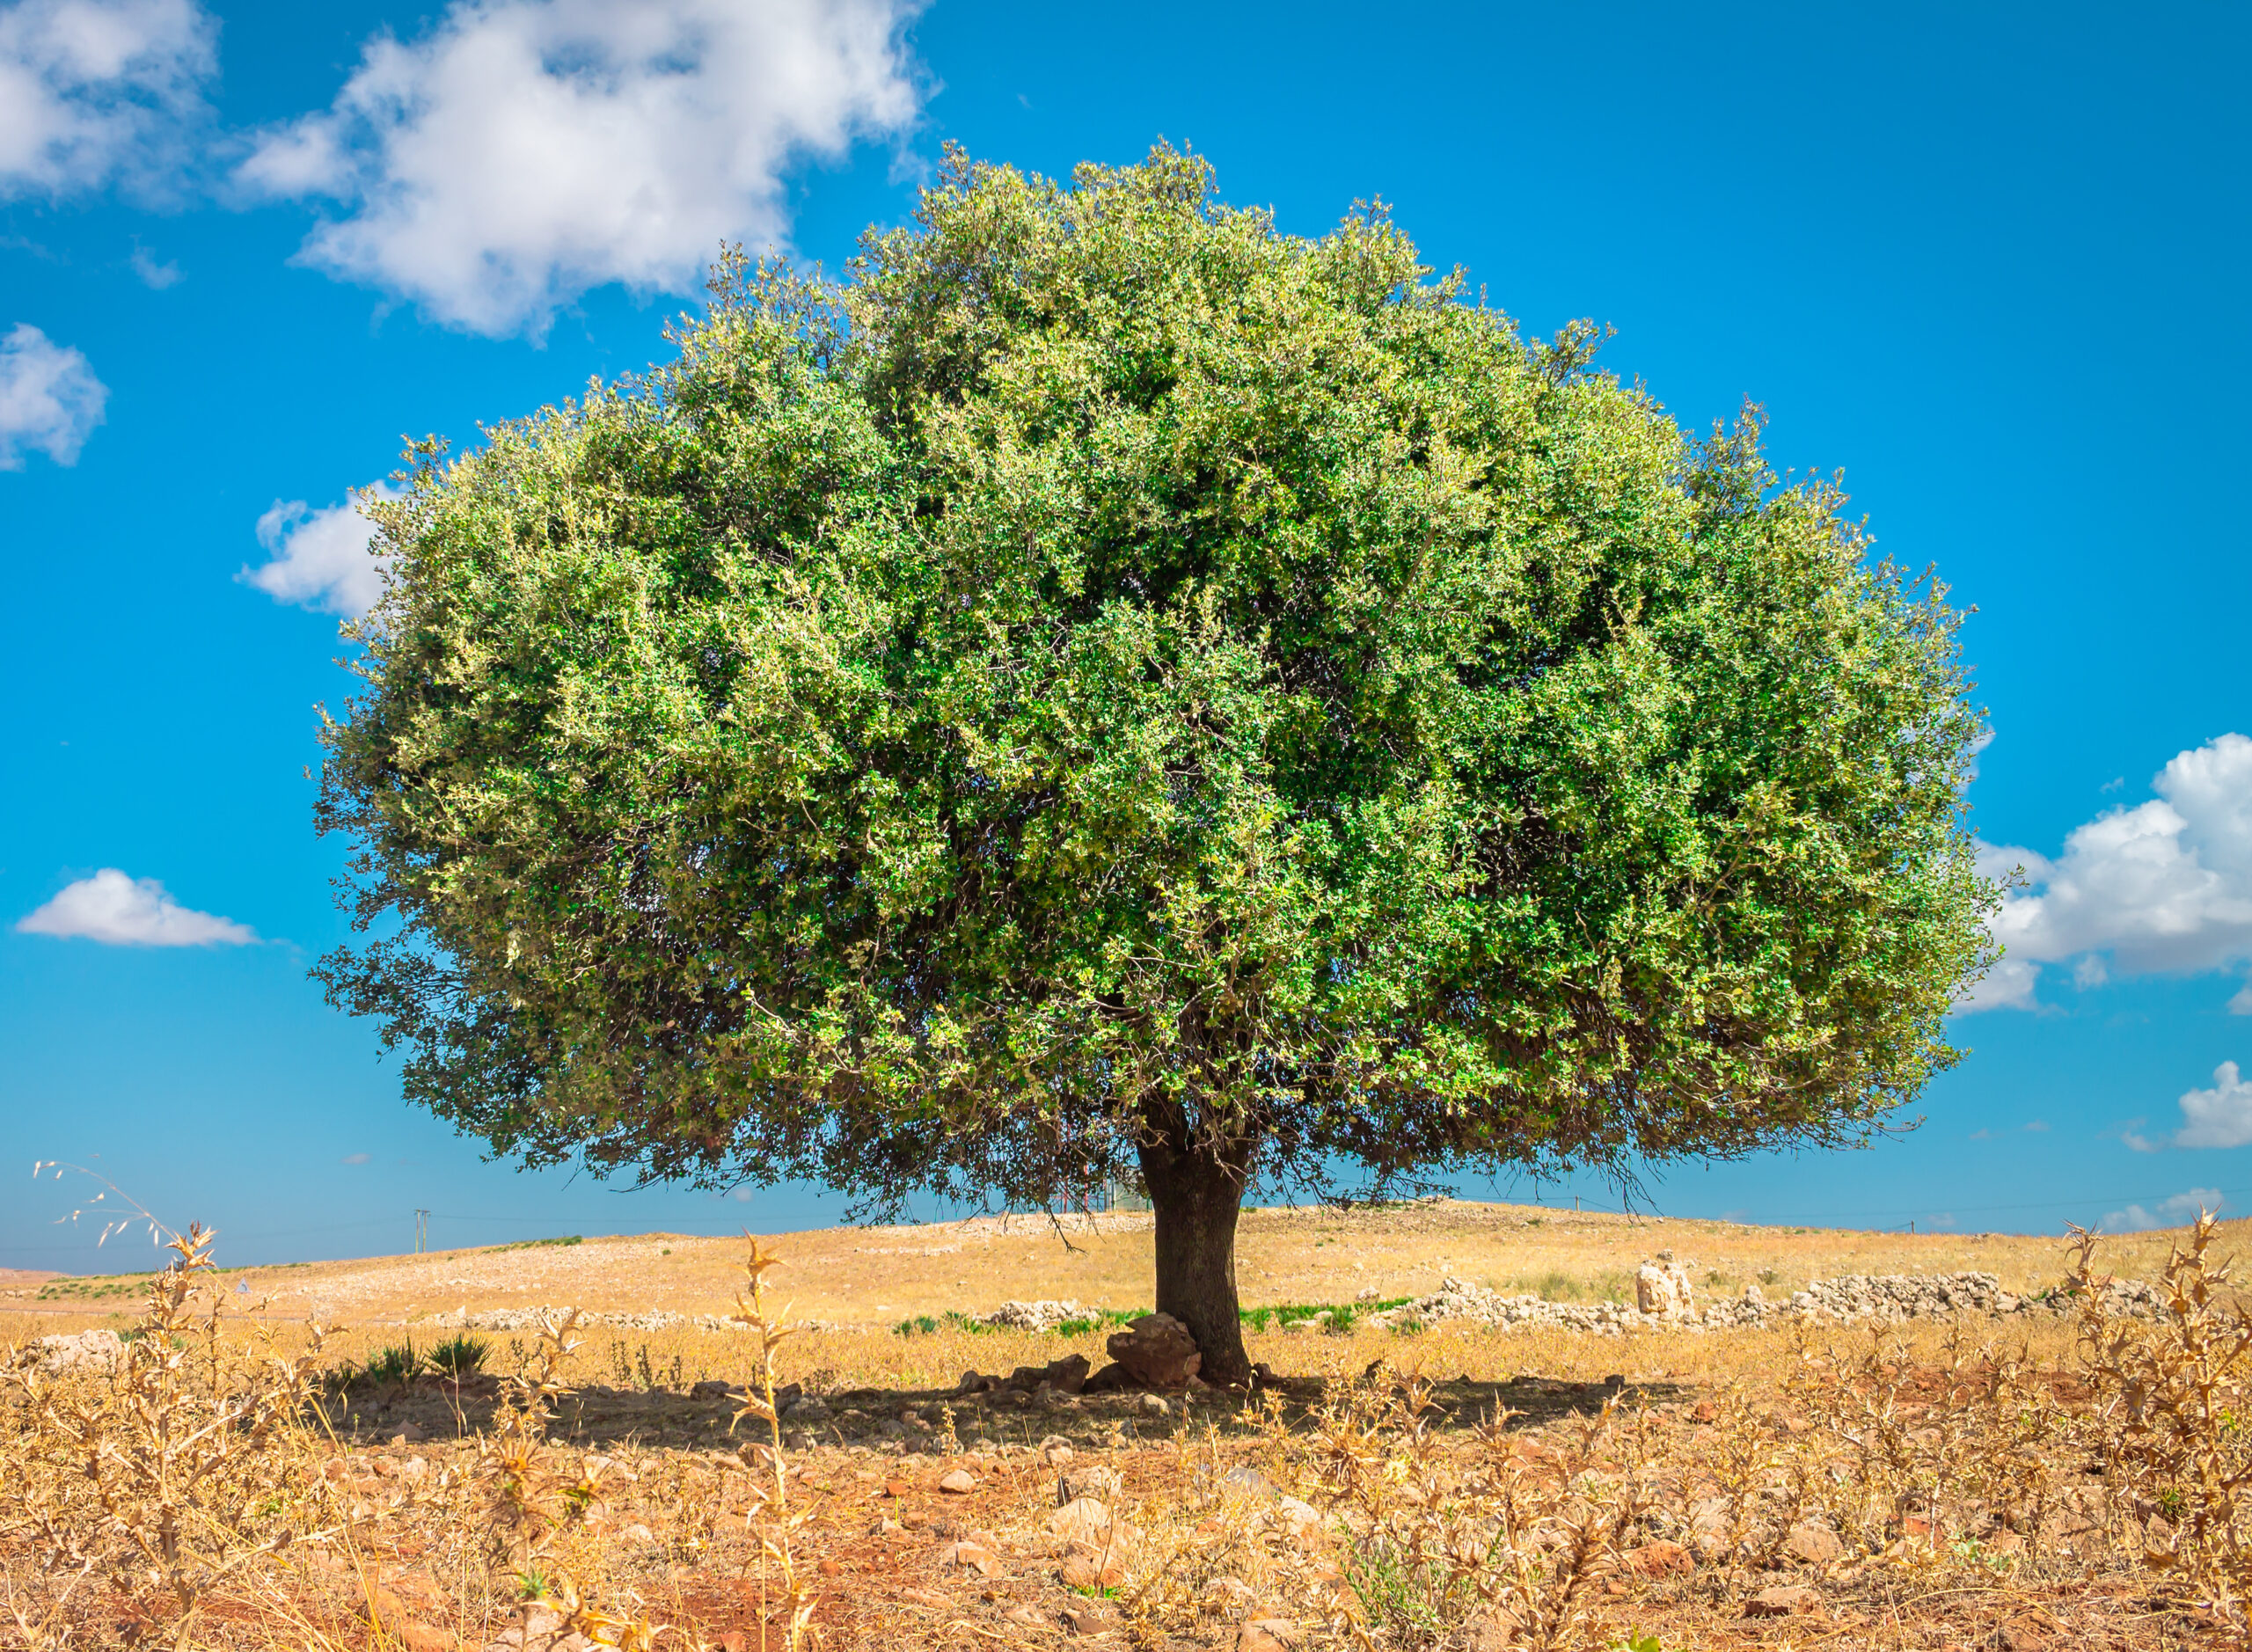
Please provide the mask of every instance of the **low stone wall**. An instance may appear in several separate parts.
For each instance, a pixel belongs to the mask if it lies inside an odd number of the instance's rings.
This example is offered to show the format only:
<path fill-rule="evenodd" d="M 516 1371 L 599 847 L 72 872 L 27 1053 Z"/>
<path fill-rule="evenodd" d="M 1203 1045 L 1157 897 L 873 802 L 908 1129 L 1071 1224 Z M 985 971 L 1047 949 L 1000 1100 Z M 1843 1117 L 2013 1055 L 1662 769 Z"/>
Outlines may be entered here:
<path fill-rule="evenodd" d="M 2066 1313 L 2076 1310 L 2077 1297 L 2063 1288 L 2030 1296 L 2007 1292 L 1993 1275 L 1975 1271 L 1932 1276 L 1852 1276 L 1818 1281 L 1780 1303 L 1770 1303 L 1755 1285 L 1739 1297 L 1695 1305 L 1686 1284 L 1685 1268 L 1666 1259 L 1667 1290 L 1640 1291 L 1656 1312 L 1619 1302 L 1591 1305 L 1553 1302 L 1534 1295 L 1506 1295 L 1450 1276 L 1436 1293 L 1363 1321 L 1385 1327 L 1467 1320 L 1497 1327 L 1556 1327 L 1616 1335 L 1628 1329 L 1700 1331 L 1760 1326 L 1787 1321 L 1896 1323 L 1978 1312 L 1996 1316 Z M 2155 1289 L 2142 1282 L 2117 1281 L 2109 1288 L 2107 1306 L 2116 1314 L 2148 1319 L 2163 1311 L 2163 1301 Z"/>

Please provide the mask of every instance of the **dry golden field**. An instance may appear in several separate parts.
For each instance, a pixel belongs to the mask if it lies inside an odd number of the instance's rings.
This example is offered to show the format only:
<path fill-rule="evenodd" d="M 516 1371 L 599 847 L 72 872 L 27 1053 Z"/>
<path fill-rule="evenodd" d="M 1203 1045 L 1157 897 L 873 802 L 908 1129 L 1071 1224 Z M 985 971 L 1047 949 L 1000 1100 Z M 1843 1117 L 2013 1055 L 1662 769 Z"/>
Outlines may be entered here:
<path fill-rule="evenodd" d="M 961 1378 L 1083 1355 L 1100 1365 L 1106 1335 L 985 1331 L 946 1319 L 1019 1297 L 1132 1311 L 1148 1301 L 1148 1217 L 1024 1218 L 779 1236 L 764 1319 L 819 1323 L 770 1350 L 786 1413 L 777 1427 L 757 1415 L 765 1333 L 693 1319 L 736 1312 L 745 1243 L 655 1234 L 179 1277 L 118 1371 L 46 1375 L 21 1351 L 0 1417 L 0 1644 L 455 1648 L 599 1645 L 780 1648 L 793 1633 L 823 1647 L 1400 1648 L 2078 1648 L 2243 1644 L 2242 1597 L 2252 1582 L 2252 1458 L 2235 1425 L 2252 1371 L 2231 1290 L 2188 1273 L 2172 1319 L 2105 1321 L 2099 1308 L 1871 1328 L 1812 1325 L 1618 1335 L 1437 1324 L 1418 1332 L 1251 1333 L 1276 1382 L 1255 1392 L 961 1393 Z M 1362 1212 L 1264 1210 L 1246 1217 L 1239 1270 L 1247 1307 L 1411 1297 L 1451 1276 L 1565 1300 L 1628 1296 L 1636 1263 L 1670 1250 L 1711 1296 L 1758 1284 L 1773 1302 L 1817 1277 L 1981 1268 L 2022 1293 L 2066 1280 L 2074 1261 L 2058 1241 L 2006 1236 L 1907 1237 L 1442 1202 Z M 151 1281 L 0 1277 L 0 1341 L 135 1326 Z M 398 1370 L 397 1349 L 439 1350 L 457 1315 L 541 1308 L 688 1319 L 650 1328 L 581 1322 L 556 1347 L 535 1330 L 480 1331 L 482 1369 L 457 1378 Z M 2126 1278 L 2160 1277 L 2182 1232 L 2102 1241 L 2093 1266 Z M 2209 1232 L 2205 1269 L 2244 1240 L 2234 1223 Z M 313 1348 L 307 1319 L 338 1327 Z"/>

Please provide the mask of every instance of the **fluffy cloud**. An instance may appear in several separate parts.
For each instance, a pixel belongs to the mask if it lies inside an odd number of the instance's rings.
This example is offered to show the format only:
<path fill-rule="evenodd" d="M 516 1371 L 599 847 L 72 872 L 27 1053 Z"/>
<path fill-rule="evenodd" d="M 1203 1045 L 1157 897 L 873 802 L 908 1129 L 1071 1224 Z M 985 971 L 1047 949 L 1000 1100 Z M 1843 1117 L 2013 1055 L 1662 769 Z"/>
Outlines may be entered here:
<path fill-rule="evenodd" d="M 16 925 L 18 932 L 91 939 L 111 945 L 173 947 L 246 944 L 258 939 L 253 931 L 228 918 L 182 908 L 156 879 L 135 880 L 121 870 L 105 867 L 88 878 L 71 883 Z"/>
<path fill-rule="evenodd" d="M 88 435 L 103 420 L 107 391 L 79 350 L 55 344 L 37 327 L 19 323 L 0 340 L 0 471 L 22 469 L 27 451 L 40 451 L 62 465 L 74 464 Z"/>
<path fill-rule="evenodd" d="M 143 188 L 161 188 L 177 172 L 190 133 L 208 115 L 203 90 L 216 70 L 216 24 L 191 0 L 21 0 L 0 10 L 0 197 L 27 193 L 59 195 L 97 187 L 116 177 Z"/>
<path fill-rule="evenodd" d="M 370 551 L 375 525 L 357 509 L 358 499 L 396 497 L 387 484 L 377 483 L 342 504 L 313 511 L 303 501 L 277 501 L 259 518 L 255 532 L 273 559 L 255 568 L 245 567 L 238 576 L 282 602 L 355 617 L 365 614 L 380 596 L 383 559 Z"/>
<path fill-rule="evenodd" d="M 2075 977 L 2087 987 L 2116 975 L 2196 972 L 2226 968 L 2252 956 L 2252 739 L 2229 733 L 2174 758 L 2153 781 L 2156 797 L 2132 808 L 2111 811 L 2075 829 L 2054 860 L 2022 848 L 1981 846 L 1980 867 L 1992 876 L 2022 866 L 2032 887 L 2009 897 L 1994 920 L 1994 937 L 2006 949 L 2005 958 L 1962 1008 L 2033 1007 L 2040 965 L 2077 960 Z M 2252 996 L 2239 995 L 2243 1009 L 2252 1012 Z"/>
<path fill-rule="evenodd" d="M 2098 1232 L 2116 1234 L 2188 1224 L 2196 1220 L 2202 1211 L 2219 1212 L 2226 1202 L 2218 1189 L 2194 1188 L 2161 1201 L 2153 1211 L 2138 1203 L 2108 1214 L 2097 1225 Z"/>
<path fill-rule="evenodd" d="M 783 172 L 800 156 L 841 156 L 856 136 L 903 130 L 919 106 L 900 36 L 916 0 L 458 0 L 428 35 L 410 42 L 377 36 L 331 107 L 265 133 L 238 176 L 256 194 L 335 201 L 345 210 L 314 230 L 300 256 L 318 268 L 413 300 L 444 322 L 487 334 L 543 333 L 558 305 L 613 281 L 640 290 L 690 291 L 723 239 L 778 242 L 787 225 Z"/>
<path fill-rule="evenodd" d="M 2212 1088 L 2190 1090 L 2178 1099 L 2184 1123 L 2170 1140 L 2170 1145 L 2184 1148 L 2232 1148 L 2252 1144 L 2252 1081 L 2243 1078 L 2236 1062 L 2224 1062 L 2214 1071 Z M 2128 1145 L 2143 1151 L 2158 1151 L 2164 1144 L 2130 1132 L 2124 1138 Z"/>

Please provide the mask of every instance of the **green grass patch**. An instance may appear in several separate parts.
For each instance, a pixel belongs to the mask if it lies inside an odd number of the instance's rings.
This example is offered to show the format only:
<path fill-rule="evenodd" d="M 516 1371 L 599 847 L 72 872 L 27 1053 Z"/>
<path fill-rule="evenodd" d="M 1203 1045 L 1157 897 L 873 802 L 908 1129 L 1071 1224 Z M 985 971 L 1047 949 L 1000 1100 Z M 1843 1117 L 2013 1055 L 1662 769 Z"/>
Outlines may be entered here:
<path fill-rule="evenodd" d="M 486 1340 L 464 1332 L 437 1344 L 429 1350 L 426 1361 L 432 1370 L 457 1378 L 465 1378 L 480 1370 L 490 1352 L 491 1344 Z"/>
<path fill-rule="evenodd" d="M 532 1239 L 486 1247 L 481 1254 L 498 1254 L 533 1248 L 575 1246 L 584 1242 L 581 1235 L 573 1235 Z"/>
<path fill-rule="evenodd" d="M 98 1301 L 145 1296 L 159 1273 L 150 1271 L 112 1276 L 67 1276 L 50 1280 L 40 1286 L 34 1299 L 40 1301 Z M 245 1273 L 265 1273 L 310 1266 L 304 1262 L 211 1268 L 214 1276 Z"/>
<path fill-rule="evenodd" d="M 982 1334 L 991 1333 L 998 1328 L 956 1311 L 950 1310 L 940 1315 L 917 1315 L 903 1320 L 894 1327 L 894 1334 L 903 1337 L 932 1334 L 944 1331 L 958 1331 Z"/>
<path fill-rule="evenodd" d="M 1404 1297 L 1370 1302 L 1280 1305 L 1239 1311 L 1239 1317 L 1246 1328 L 1259 1331 L 1280 1328 L 1327 1313 L 1329 1317 L 1326 1329 L 1337 1334 L 1349 1332 L 1363 1314 L 1386 1312 L 1406 1305 L 1413 1298 Z"/>
<path fill-rule="evenodd" d="M 1053 1328 L 1053 1334 L 1067 1337 L 1078 1337 L 1122 1327 L 1144 1313 L 1146 1310 L 1097 1310 L 1092 1314 L 1058 1322 Z"/>
<path fill-rule="evenodd" d="M 409 1385 L 423 1368 L 424 1358 L 413 1346 L 411 1341 L 404 1344 L 386 1346 L 372 1353 L 357 1373 L 362 1379 L 378 1385 L 404 1386 Z"/>

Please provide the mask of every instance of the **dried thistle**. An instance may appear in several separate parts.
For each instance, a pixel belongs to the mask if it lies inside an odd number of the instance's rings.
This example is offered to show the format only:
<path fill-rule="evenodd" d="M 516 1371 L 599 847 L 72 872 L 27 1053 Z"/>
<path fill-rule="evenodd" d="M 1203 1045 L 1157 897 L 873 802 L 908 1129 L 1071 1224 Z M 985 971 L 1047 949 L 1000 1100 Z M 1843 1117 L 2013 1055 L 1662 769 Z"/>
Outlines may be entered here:
<path fill-rule="evenodd" d="M 779 1255 L 763 1248 L 757 1239 L 746 1233 L 745 1290 L 738 1293 L 734 1319 L 757 1335 L 755 1386 L 735 1414 L 731 1427 L 748 1418 L 765 1425 L 766 1442 L 746 1442 L 740 1453 L 753 1474 L 752 1502 L 746 1520 L 758 1538 L 761 1648 L 765 1648 L 770 1602 L 768 1594 L 770 1562 L 779 1573 L 787 1652 L 796 1652 L 807 1641 L 818 1596 L 795 1559 L 793 1539 L 808 1517 L 790 1508 L 787 1466 L 776 1397 L 776 1350 L 795 1330 L 786 1306 L 779 1315 L 768 1310 L 766 1274 L 782 1263 Z"/>

